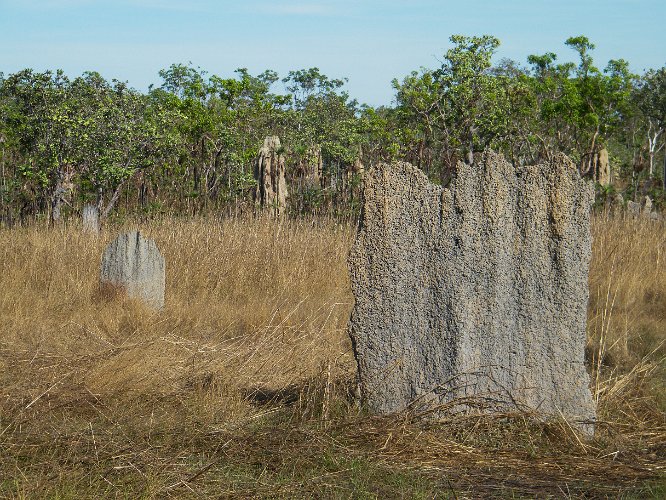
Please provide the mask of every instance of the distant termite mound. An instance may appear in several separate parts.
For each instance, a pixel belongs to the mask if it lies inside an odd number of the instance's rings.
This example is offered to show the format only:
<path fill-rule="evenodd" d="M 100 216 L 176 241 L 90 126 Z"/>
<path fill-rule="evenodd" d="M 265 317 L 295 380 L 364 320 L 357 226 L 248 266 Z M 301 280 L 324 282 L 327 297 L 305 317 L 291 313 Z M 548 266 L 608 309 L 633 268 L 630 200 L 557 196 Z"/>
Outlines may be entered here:
<path fill-rule="evenodd" d="M 157 309 L 163 309 L 165 300 L 165 261 L 154 241 L 146 238 L 138 231 L 131 231 L 119 235 L 113 242 L 108 245 L 102 257 L 100 284 L 105 293 L 112 294 L 123 292 L 132 298 L 136 298 Z"/>
<path fill-rule="evenodd" d="M 260 208 L 269 211 L 272 215 L 277 217 L 285 214 L 286 210 L 288 193 L 285 177 L 285 158 L 281 146 L 280 139 L 276 136 L 270 136 L 265 139 L 256 159 L 254 169 L 254 177 L 257 183 L 254 195 L 255 201 Z"/>

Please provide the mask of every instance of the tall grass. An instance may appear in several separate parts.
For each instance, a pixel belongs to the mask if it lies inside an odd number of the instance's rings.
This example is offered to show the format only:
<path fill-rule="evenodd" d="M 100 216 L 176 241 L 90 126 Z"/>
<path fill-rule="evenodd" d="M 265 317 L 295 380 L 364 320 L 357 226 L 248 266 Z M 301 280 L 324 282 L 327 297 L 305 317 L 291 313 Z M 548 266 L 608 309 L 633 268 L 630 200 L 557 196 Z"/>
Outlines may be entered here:
<path fill-rule="evenodd" d="M 1 232 L 0 269 L 3 291 L 0 306 L 3 319 L 2 342 L 16 350 L 50 354 L 64 359 L 85 357 L 86 367 L 73 366 L 80 381 L 95 394 L 110 391 L 171 393 L 203 377 L 212 376 L 234 387 L 281 388 L 313 375 L 323 363 L 348 352 L 344 330 L 351 300 L 344 270 L 349 230 L 285 224 L 276 226 L 252 221 L 205 222 L 168 220 L 140 229 L 155 239 L 167 262 L 167 298 L 165 310 L 159 314 L 123 297 L 105 297 L 98 292 L 100 255 L 116 229 L 92 239 L 75 228 L 47 231 L 37 228 Z"/>
<path fill-rule="evenodd" d="M 176 219 L 109 227 L 98 237 L 83 234 L 77 224 L 55 229 L 32 227 L 0 231 L 0 497 L 187 496 L 406 496 L 514 494 L 606 494 L 633 490 L 638 495 L 660 494 L 666 456 L 666 413 L 663 363 L 666 334 L 666 281 L 664 225 L 600 217 L 594 220 L 594 248 L 591 272 L 587 355 L 601 420 L 595 440 L 585 443 L 563 422 L 537 423 L 520 415 L 459 417 L 438 423 L 420 421 L 412 415 L 380 419 L 363 414 L 354 403 L 354 363 L 346 327 L 352 304 L 345 261 L 354 228 L 318 221 L 277 223 L 259 220 Z M 128 298 L 99 293 L 98 277 L 101 252 L 118 231 L 132 225 L 156 240 L 167 261 L 167 296 L 165 310 L 157 313 Z"/>
<path fill-rule="evenodd" d="M 602 419 L 614 423 L 614 430 L 623 429 L 618 436 L 624 443 L 631 441 L 640 442 L 645 435 L 655 433 L 663 452 L 666 445 L 666 435 L 663 430 L 666 422 L 666 225 L 661 222 L 610 216 L 604 213 L 593 219 L 593 257 L 590 270 L 590 296 L 588 318 L 588 340 L 587 353 L 592 375 L 592 385 Z"/>

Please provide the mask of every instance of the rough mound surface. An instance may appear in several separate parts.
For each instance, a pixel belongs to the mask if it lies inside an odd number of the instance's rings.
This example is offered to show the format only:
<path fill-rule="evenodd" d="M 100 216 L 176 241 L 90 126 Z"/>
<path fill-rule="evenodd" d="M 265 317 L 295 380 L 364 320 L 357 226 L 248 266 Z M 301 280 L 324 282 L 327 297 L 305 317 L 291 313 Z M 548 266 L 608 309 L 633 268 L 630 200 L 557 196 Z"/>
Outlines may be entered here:
<path fill-rule="evenodd" d="M 501 156 L 488 152 L 478 165 L 460 164 L 448 189 L 430 183 L 424 173 L 407 163 L 380 166 L 366 173 L 362 221 L 349 260 L 355 305 L 349 327 L 358 364 L 361 398 L 372 412 L 389 413 L 411 406 L 439 405 L 456 400 L 482 402 L 486 410 L 525 409 L 587 422 L 595 419 L 595 409 L 584 364 L 588 271 L 591 248 L 589 217 L 594 189 L 578 175 L 577 169 L 564 155 L 542 165 L 515 168 Z"/>
<path fill-rule="evenodd" d="M 279 137 L 275 136 L 270 136 L 265 139 L 254 164 L 254 177 L 257 183 L 254 195 L 255 200 L 262 208 L 271 210 L 274 216 L 280 216 L 286 213 L 288 193 L 285 177 L 285 158 L 281 151 L 282 149 Z"/>
<path fill-rule="evenodd" d="M 142 300 L 150 306 L 160 309 L 164 306 L 165 286 L 165 261 L 156 244 L 153 240 L 144 238 L 138 231 L 132 231 L 120 235 L 108 246 L 103 254 L 100 279 L 102 286 L 111 286 L 121 288 L 131 297 Z"/>
<path fill-rule="evenodd" d="M 99 212 L 98 208 L 94 205 L 90 204 L 86 204 L 83 208 L 82 215 L 82 219 L 83 231 L 88 233 L 99 234 Z"/>

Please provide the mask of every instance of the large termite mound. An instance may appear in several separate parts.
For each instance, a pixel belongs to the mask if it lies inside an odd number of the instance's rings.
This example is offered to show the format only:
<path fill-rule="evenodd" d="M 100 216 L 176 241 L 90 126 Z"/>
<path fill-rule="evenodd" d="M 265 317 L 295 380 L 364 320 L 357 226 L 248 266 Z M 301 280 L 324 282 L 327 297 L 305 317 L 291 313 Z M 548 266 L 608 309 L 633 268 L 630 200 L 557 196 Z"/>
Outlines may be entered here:
<path fill-rule="evenodd" d="M 362 219 L 349 261 L 355 305 L 349 327 L 357 359 L 362 400 L 375 413 L 390 413 L 410 407 L 436 406 L 458 401 L 460 408 L 482 407 L 484 411 L 531 410 L 582 422 L 583 427 L 595 419 L 595 409 L 584 364 L 588 271 L 591 250 L 590 211 L 594 188 L 581 178 L 576 168 L 564 155 L 537 166 L 514 167 L 499 155 L 489 152 L 476 165 L 458 164 L 454 178 L 447 189 L 431 183 L 420 170 L 406 163 L 379 166 L 366 172 Z"/>

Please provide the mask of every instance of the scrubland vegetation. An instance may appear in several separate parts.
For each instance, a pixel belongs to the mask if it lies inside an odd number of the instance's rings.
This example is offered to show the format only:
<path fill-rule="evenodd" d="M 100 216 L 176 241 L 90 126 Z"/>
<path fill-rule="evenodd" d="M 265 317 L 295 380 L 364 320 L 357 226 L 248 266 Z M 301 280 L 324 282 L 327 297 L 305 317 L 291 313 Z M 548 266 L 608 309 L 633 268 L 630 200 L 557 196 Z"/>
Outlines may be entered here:
<path fill-rule="evenodd" d="M 648 194 L 657 208 L 663 207 L 666 184 L 666 67 L 633 74 L 627 60 L 594 61 L 594 44 L 583 35 L 566 39 L 560 53 L 531 54 L 526 61 L 498 60 L 500 41 L 492 36 L 454 36 L 450 37 L 451 47 L 433 68 L 417 68 L 408 75 L 396 75 L 394 102 L 374 107 L 357 102 L 345 89 L 345 79 L 324 75 L 317 67 L 292 71 L 282 76 L 270 70 L 254 75 L 241 68 L 231 75 L 215 73 L 191 65 L 175 64 L 159 72 L 158 82 L 144 93 L 116 80 L 108 81 L 94 71 L 73 78 L 58 70 L 39 72 L 28 69 L 0 77 L 0 220 L 8 225 L 40 219 L 58 220 L 78 213 L 86 202 L 98 205 L 103 218 L 118 212 L 150 215 L 248 212 L 252 203 L 254 160 L 266 136 L 280 136 L 290 193 L 289 212 L 294 217 L 315 214 L 352 218 L 357 214 L 360 167 L 395 160 L 407 161 L 421 168 L 434 182 L 447 184 L 458 161 L 473 162 L 487 147 L 500 152 L 515 165 L 537 164 L 564 152 L 578 165 L 582 174 L 599 181 L 598 198 L 601 203 L 618 193 L 639 202 Z M 611 179 L 597 171 L 599 157 L 609 158 Z M 321 167 L 321 182 L 307 182 L 308 175 Z"/>
<path fill-rule="evenodd" d="M 450 416 L 437 423 L 409 413 L 382 418 L 370 416 L 355 404 L 355 365 L 346 328 L 352 301 L 345 262 L 354 227 L 322 219 L 275 222 L 258 219 L 173 218 L 108 224 L 99 238 L 83 234 L 75 222 L 47 228 L 45 224 L 0 230 L 0 496 L 12 498 L 189 497 L 288 497 L 433 498 L 566 496 L 656 498 L 666 495 L 666 346 L 666 233 L 663 223 L 596 215 L 593 222 L 594 248 L 591 267 L 587 359 L 599 411 L 595 439 L 585 440 L 562 421 L 540 422 L 526 415 Z M 167 261 L 167 300 L 165 310 L 156 312 L 126 298 L 98 291 L 99 258 L 106 243 L 122 227 L 137 227 L 156 240 Z"/>

